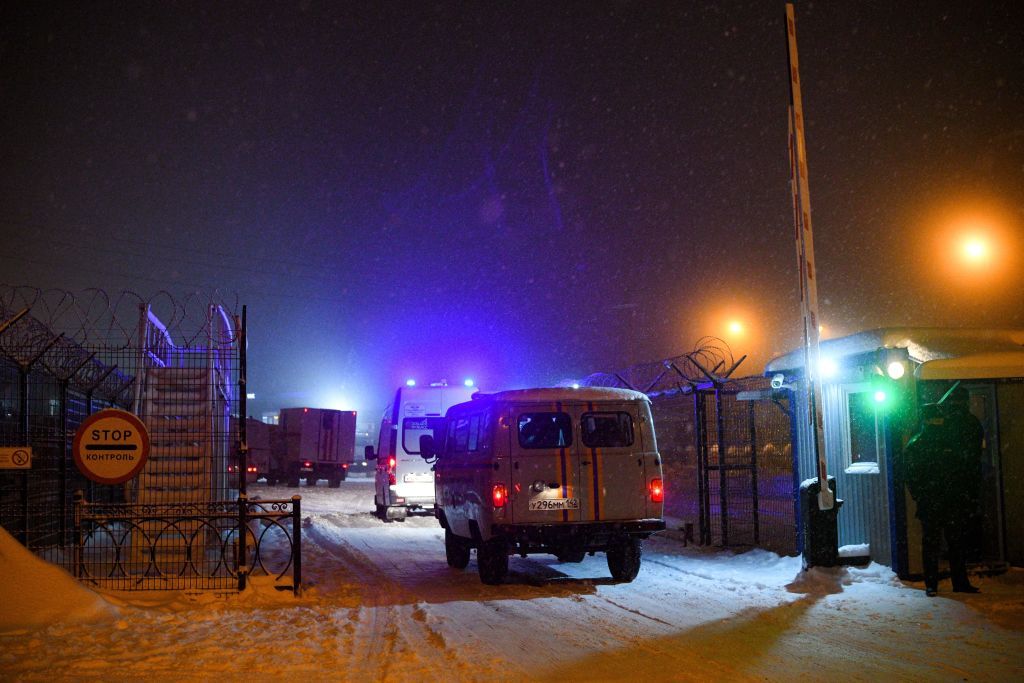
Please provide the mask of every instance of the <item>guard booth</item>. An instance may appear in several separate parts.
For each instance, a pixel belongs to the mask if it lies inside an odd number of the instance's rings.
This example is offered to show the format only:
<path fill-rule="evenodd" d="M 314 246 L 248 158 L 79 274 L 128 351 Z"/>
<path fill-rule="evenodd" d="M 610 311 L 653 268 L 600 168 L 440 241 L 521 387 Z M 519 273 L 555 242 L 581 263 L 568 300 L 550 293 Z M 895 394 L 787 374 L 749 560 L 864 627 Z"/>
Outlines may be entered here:
<path fill-rule="evenodd" d="M 968 561 L 979 569 L 1002 569 L 1008 565 L 1024 566 L 1024 330 L 919 328 L 883 328 L 821 342 L 822 411 L 828 471 L 836 480 L 837 495 L 845 501 L 838 517 L 838 543 L 894 569 L 901 578 L 921 576 L 921 532 L 914 503 L 901 479 L 903 448 L 918 429 L 920 406 L 938 401 L 957 383 L 969 391 L 971 411 L 985 427 L 986 441 L 981 466 L 983 477 L 983 521 Z M 765 374 L 791 395 L 795 415 L 806 414 L 805 394 L 798 390 L 806 376 L 802 349 L 770 361 Z M 794 466 L 803 480 L 817 476 L 812 433 L 804 420 L 796 420 Z"/>

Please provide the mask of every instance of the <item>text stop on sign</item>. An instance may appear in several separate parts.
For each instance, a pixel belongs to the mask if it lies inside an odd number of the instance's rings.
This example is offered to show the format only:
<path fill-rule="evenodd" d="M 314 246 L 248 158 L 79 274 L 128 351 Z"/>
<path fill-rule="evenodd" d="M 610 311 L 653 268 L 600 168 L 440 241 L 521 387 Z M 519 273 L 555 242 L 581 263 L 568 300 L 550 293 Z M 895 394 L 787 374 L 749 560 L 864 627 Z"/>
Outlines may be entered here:
<path fill-rule="evenodd" d="M 148 430 L 139 418 L 131 413 L 116 409 L 105 409 L 88 417 L 77 430 L 73 443 L 73 455 L 76 466 L 88 478 L 99 483 L 110 484 L 122 483 L 138 475 L 149 455 L 150 445 Z"/>

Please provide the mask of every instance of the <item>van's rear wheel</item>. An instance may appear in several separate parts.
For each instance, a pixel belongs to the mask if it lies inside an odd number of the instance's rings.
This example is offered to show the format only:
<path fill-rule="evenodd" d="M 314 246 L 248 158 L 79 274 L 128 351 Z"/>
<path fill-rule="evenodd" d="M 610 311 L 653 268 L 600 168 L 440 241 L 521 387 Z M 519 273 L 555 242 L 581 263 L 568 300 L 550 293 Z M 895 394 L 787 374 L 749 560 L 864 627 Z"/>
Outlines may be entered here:
<path fill-rule="evenodd" d="M 458 569 L 465 569 L 469 563 L 471 548 L 470 543 L 467 539 L 454 535 L 447 527 L 445 530 L 445 547 L 447 564 L 451 567 Z"/>
<path fill-rule="evenodd" d="M 640 568 L 642 551 L 641 540 L 630 537 L 622 537 L 612 541 L 607 550 L 607 562 L 613 579 L 619 582 L 632 582 L 638 574 Z"/>
<path fill-rule="evenodd" d="M 508 556 L 505 544 L 501 539 L 492 539 L 481 544 L 477 551 L 477 558 L 479 575 L 482 583 L 490 585 L 500 584 L 508 572 Z"/>

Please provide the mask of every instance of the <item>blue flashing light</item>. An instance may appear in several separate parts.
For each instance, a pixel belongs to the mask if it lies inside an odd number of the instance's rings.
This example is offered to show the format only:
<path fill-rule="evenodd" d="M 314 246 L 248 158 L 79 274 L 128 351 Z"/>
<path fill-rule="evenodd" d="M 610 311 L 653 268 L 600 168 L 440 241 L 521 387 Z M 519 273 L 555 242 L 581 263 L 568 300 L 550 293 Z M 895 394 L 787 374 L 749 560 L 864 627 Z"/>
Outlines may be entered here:
<path fill-rule="evenodd" d="M 474 380 L 470 378 L 468 378 L 464 380 L 464 385 L 467 387 L 473 387 L 474 385 Z"/>
<path fill-rule="evenodd" d="M 406 386 L 410 387 L 414 387 L 416 384 L 416 380 L 411 378 L 406 380 Z"/>

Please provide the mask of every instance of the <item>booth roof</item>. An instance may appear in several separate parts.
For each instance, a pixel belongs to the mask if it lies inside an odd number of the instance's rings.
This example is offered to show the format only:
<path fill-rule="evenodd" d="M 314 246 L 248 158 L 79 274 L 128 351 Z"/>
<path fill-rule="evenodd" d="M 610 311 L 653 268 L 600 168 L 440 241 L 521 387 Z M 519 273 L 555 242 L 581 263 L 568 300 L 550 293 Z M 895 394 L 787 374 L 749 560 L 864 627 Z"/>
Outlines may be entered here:
<path fill-rule="evenodd" d="M 906 349 L 909 357 L 922 365 L 918 373 L 919 379 L 950 379 L 1024 377 L 1024 330 L 1003 329 L 915 328 L 880 328 L 821 342 L 821 354 L 835 360 L 883 349 Z M 803 368 L 804 362 L 803 349 L 798 349 L 774 359 L 767 364 L 765 373 L 770 374 Z"/>

